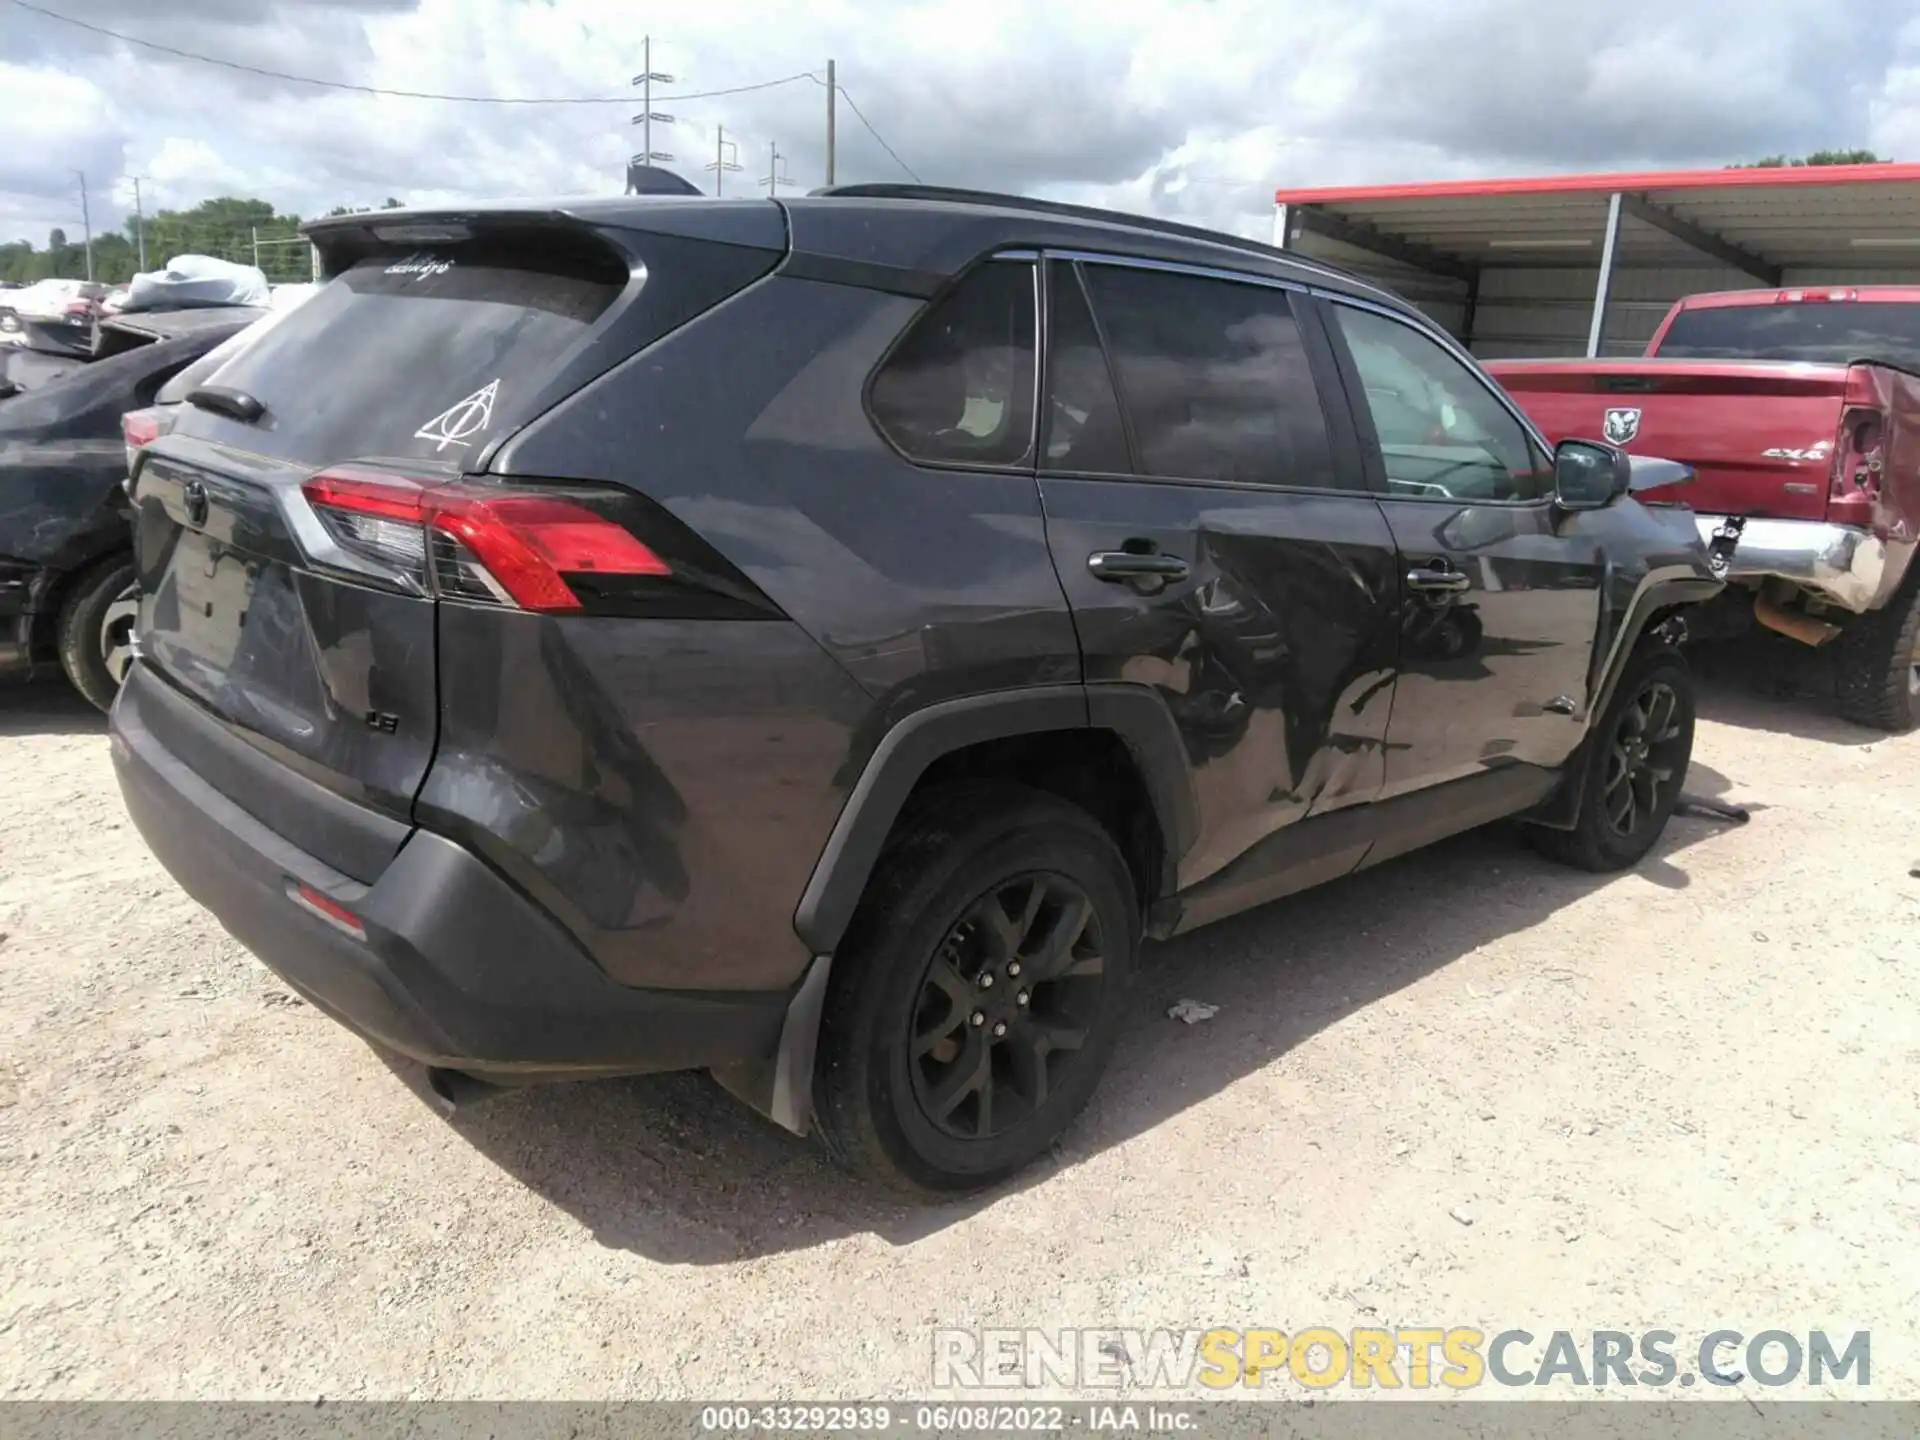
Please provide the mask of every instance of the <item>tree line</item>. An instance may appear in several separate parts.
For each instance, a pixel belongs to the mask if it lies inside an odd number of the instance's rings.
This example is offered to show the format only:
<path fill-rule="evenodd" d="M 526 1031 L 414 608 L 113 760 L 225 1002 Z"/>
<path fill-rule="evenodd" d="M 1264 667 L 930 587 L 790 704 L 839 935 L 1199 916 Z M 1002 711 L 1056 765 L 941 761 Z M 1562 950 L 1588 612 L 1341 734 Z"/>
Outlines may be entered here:
<path fill-rule="evenodd" d="M 125 284 L 141 268 L 139 243 L 143 230 L 147 270 L 158 270 L 177 254 L 202 254 L 242 264 L 257 264 L 272 283 L 305 281 L 311 277 L 310 249 L 298 232 L 301 216 L 277 213 L 270 201 L 237 197 L 217 197 L 185 210 L 162 210 L 141 220 L 129 216 L 123 231 L 98 232 L 92 240 L 92 272 L 94 280 L 107 285 Z M 85 240 L 55 227 L 44 250 L 23 239 L 0 245 L 0 281 L 27 284 L 46 278 L 85 278 L 88 272 Z M 379 207 L 338 205 L 328 212 L 329 216 L 400 207 L 401 201 L 389 196 Z"/>

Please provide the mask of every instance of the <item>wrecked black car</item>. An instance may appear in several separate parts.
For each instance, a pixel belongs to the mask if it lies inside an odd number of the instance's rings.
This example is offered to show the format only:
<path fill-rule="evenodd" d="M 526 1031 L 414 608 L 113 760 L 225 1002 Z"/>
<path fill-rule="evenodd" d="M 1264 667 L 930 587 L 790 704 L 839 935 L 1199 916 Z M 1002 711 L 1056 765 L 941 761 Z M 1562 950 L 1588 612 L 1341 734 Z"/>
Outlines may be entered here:
<path fill-rule="evenodd" d="M 123 417 L 155 405 L 167 383 L 270 312 L 253 306 L 221 306 L 130 314 L 102 323 L 91 355 L 58 355 L 19 346 L 0 353 L 0 676 L 58 664 L 81 694 L 104 711 L 110 706 L 128 658 L 134 605 L 121 602 L 134 580 L 129 504 L 123 490 L 131 450 L 158 429 L 150 413 L 139 433 L 123 429 Z"/>

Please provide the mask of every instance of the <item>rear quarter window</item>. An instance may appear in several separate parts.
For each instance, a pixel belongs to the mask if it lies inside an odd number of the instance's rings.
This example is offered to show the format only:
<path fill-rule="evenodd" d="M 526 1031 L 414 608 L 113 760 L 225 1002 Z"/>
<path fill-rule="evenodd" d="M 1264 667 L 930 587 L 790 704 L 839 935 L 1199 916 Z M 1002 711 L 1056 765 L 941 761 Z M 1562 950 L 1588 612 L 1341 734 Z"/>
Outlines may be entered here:
<path fill-rule="evenodd" d="M 427 459 L 456 464 L 492 438 L 494 420 L 516 401 L 535 391 L 613 302 L 629 279 L 626 267 L 594 243 L 543 245 L 471 242 L 442 248 L 364 259 L 329 282 L 219 370 L 218 383 L 248 392 L 267 408 L 263 420 L 246 428 L 245 449 L 320 464 L 351 457 Z"/>

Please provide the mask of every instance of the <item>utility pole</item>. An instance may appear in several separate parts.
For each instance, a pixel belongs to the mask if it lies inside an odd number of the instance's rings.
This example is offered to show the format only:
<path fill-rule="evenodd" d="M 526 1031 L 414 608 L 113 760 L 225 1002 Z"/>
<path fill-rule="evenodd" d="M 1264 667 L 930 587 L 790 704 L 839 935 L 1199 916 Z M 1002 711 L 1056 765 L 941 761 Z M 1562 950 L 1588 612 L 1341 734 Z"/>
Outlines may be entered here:
<path fill-rule="evenodd" d="M 777 141 L 770 143 L 770 167 L 768 176 L 760 182 L 768 185 L 770 197 L 777 196 L 777 185 L 784 180 L 791 184 L 790 178 L 781 171 L 781 162 L 788 157 L 781 155 L 777 148 Z"/>
<path fill-rule="evenodd" d="M 632 79 L 632 84 L 642 88 L 643 110 L 632 118 L 634 123 L 642 127 L 642 149 L 635 158 L 643 165 L 651 165 L 656 161 L 670 161 L 674 158 L 670 153 L 653 151 L 651 140 L 651 127 L 654 122 L 669 126 L 675 122 L 672 115 L 653 111 L 651 90 L 654 82 L 673 83 L 673 75 L 654 71 L 651 62 L 651 38 L 643 37 L 643 71 Z"/>
<path fill-rule="evenodd" d="M 85 171 L 74 171 L 79 178 L 80 192 L 83 215 L 83 231 L 85 238 L 85 253 L 86 279 L 89 284 L 93 283 L 94 276 L 91 227 Z"/>
<path fill-rule="evenodd" d="M 837 90 L 835 61 L 831 58 L 827 63 L 827 117 L 826 140 L 826 183 L 829 187 L 835 184 L 836 164 L 836 104 Z"/>
<path fill-rule="evenodd" d="M 142 177 L 132 177 L 136 214 L 136 230 L 138 267 L 141 272 L 147 271 L 147 260 L 144 233 L 144 219 L 140 186 Z"/>
<path fill-rule="evenodd" d="M 716 198 L 724 194 L 724 173 L 740 171 L 742 167 L 733 157 L 737 152 L 737 145 L 724 139 L 724 126 L 716 126 L 716 160 L 704 167 L 715 172 L 716 182 Z"/>
<path fill-rule="evenodd" d="M 252 262 L 255 269 L 260 269 L 260 261 L 258 227 L 254 225 L 251 229 Z"/>

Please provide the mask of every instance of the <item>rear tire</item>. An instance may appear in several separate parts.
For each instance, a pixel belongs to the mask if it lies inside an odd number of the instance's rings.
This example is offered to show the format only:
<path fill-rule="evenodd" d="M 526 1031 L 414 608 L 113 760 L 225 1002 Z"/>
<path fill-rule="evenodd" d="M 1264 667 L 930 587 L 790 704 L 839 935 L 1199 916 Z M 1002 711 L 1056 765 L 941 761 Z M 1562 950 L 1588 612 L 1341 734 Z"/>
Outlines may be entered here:
<path fill-rule="evenodd" d="M 134 568 L 130 559 L 117 555 L 99 563 L 80 577 L 60 608 L 57 624 L 58 650 L 61 666 L 76 690 L 102 712 L 110 710 L 120 684 L 109 664 L 105 635 L 110 615 L 134 582 Z"/>
<path fill-rule="evenodd" d="M 1841 633 L 1838 645 L 1838 695 L 1840 712 L 1847 720 L 1876 729 L 1902 733 L 1920 724 L 1920 564 L 1916 564 L 1884 609 L 1855 618 Z"/>
<path fill-rule="evenodd" d="M 816 1130 L 831 1156 L 855 1174 L 922 1198 L 979 1189 L 1007 1177 L 1047 1152 L 1087 1102 L 1107 1062 L 1121 1022 L 1138 939 L 1139 907 L 1127 865 L 1108 833 L 1087 813 L 1049 794 L 1010 784 L 971 783 L 934 790 L 903 815 L 833 962 L 815 1081 Z"/>
<path fill-rule="evenodd" d="M 1578 821 L 1571 831 L 1529 826 L 1528 836 L 1537 849 L 1560 862 L 1601 874 L 1632 867 L 1650 851 L 1665 828 L 1687 776 L 1695 730 L 1695 691 L 1689 667 L 1677 651 L 1662 647 L 1641 651 L 1629 663 L 1610 704 L 1591 736 L 1580 782 L 1582 790 Z"/>

